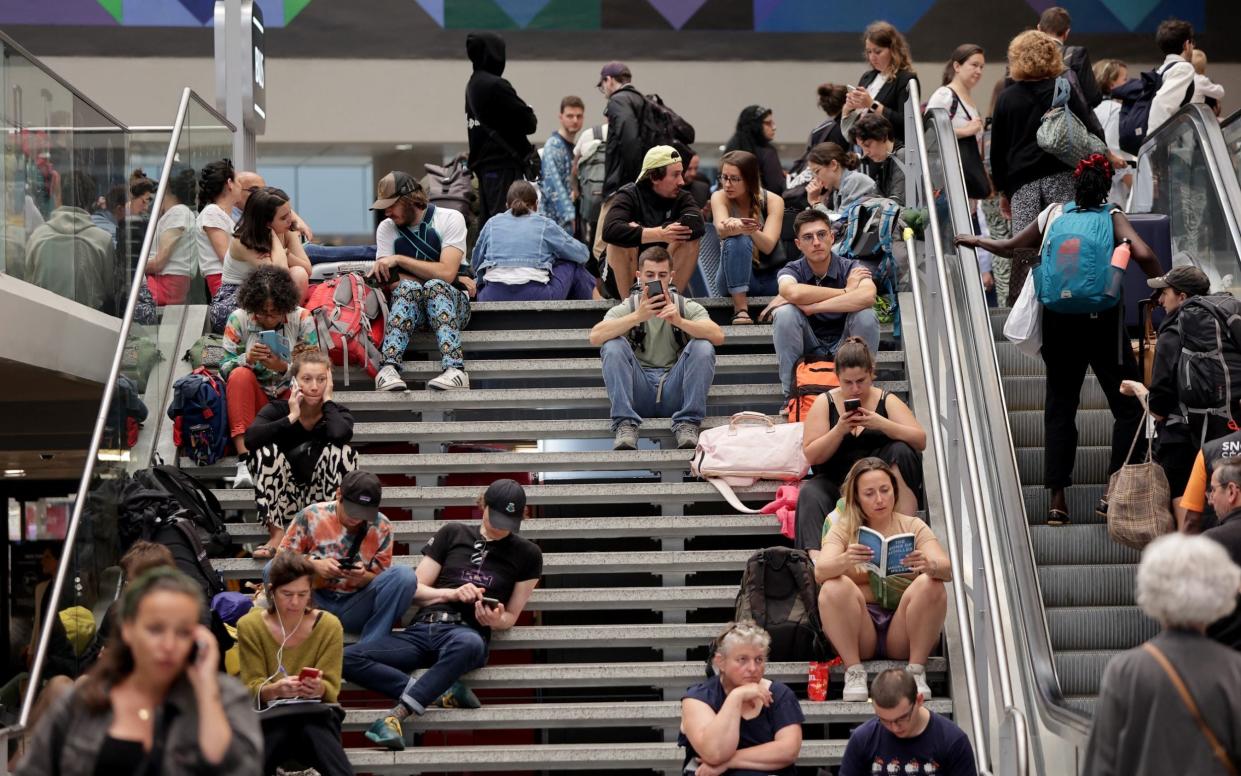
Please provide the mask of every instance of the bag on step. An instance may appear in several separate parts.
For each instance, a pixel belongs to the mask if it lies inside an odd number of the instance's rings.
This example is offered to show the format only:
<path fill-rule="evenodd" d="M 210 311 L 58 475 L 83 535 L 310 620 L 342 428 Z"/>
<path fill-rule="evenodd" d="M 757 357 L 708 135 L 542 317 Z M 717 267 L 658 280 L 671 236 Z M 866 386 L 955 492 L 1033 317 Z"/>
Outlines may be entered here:
<path fill-rule="evenodd" d="M 818 396 L 840 385 L 839 379 L 835 372 L 834 364 L 831 360 L 802 357 L 796 364 L 789 400 L 787 406 L 789 422 L 803 422 Z"/>
<path fill-rule="evenodd" d="M 1138 550 L 1142 549 L 1157 537 L 1175 530 L 1175 523 L 1171 510 L 1171 495 L 1167 478 L 1161 466 L 1153 461 L 1151 449 L 1148 444 L 1145 460 L 1137 464 L 1126 464 L 1110 476 L 1107 493 L 1107 522 L 1109 534 L 1113 540 Z M 1131 456 L 1138 442 L 1145 434 L 1150 411 L 1143 399 L 1145 411 L 1126 459 Z"/>
<path fill-rule="evenodd" d="M 755 514 L 761 511 L 746 507 L 734 493 L 733 486 L 750 486 L 760 480 L 773 480 L 781 482 L 799 481 L 806 475 L 809 465 L 802 451 L 802 423 L 776 423 L 762 413 L 742 412 L 733 415 L 728 425 L 705 430 L 701 433 L 691 466 L 692 473 L 712 484 L 737 511 Z"/>
<path fill-rule="evenodd" d="M 232 555 L 234 550 L 233 541 L 226 527 L 222 505 L 210 490 L 190 474 L 175 466 L 161 464 L 135 472 L 132 479 L 146 490 L 165 493 L 175 501 L 175 509 L 161 513 L 166 517 L 179 513 L 195 526 L 200 540 L 211 557 L 227 557 Z"/>
<path fill-rule="evenodd" d="M 166 546 L 172 554 L 176 567 L 193 579 L 201 586 L 208 601 L 226 589 L 222 578 L 212 565 L 205 548 L 201 541 L 193 521 L 182 512 L 172 516 L 156 518 L 142 538 Z"/>
<path fill-rule="evenodd" d="M 805 551 L 782 547 L 772 547 L 755 552 L 747 562 L 735 604 L 734 621 L 752 620 L 772 636 L 768 661 L 823 661 L 833 656 L 824 635 L 817 605 L 817 590 L 814 579 L 813 563 Z"/>
<path fill-rule="evenodd" d="M 213 464 L 225 455 L 230 443 L 226 396 L 226 382 L 202 366 L 174 382 L 172 400 L 166 414 L 173 422 L 173 439 L 179 454 L 187 457 L 199 466 Z"/>
<path fill-rule="evenodd" d="M 227 352 L 224 347 L 223 335 L 210 333 L 202 336 L 184 353 L 183 360 L 187 362 L 194 368 L 203 367 L 214 373 L 218 373 L 222 362 L 227 356 Z"/>
<path fill-rule="evenodd" d="M 361 274 L 351 272 L 331 279 L 317 286 L 311 294 L 307 307 L 314 316 L 318 332 L 319 342 L 327 345 L 329 357 L 334 364 L 345 366 L 345 381 L 348 386 L 350 367 L 362 368 L 372 379 L 377 375 L 382 358 L 380 351 L 388 309 L 382 293 L 377 289 L 368 285 Z"/>
<path fill-rule="evenodd" d="M 473 204 L 476 198 L 473 187 L 472 174 L 467 165 L 467 155 L 462 153 L 442 165 L 429 163 L 423 164 L 427 172 L 421 182 L 430 202 L 438 207 L 455 210 L 463 215 L 468 222 L 475 218 Z"/>

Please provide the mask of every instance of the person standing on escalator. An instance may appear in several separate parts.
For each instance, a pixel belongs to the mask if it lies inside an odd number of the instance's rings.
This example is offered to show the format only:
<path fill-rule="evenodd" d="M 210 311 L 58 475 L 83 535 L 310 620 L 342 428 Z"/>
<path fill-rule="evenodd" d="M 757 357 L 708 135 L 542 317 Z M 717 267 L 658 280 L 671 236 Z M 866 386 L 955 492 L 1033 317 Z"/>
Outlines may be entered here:
<path fill-rule="evenodd" d="M 1045 306 L 1042 313 L 1042 356 L 1046 369 L 1044 486 L 1051 490 L 1047 524 L 1060 526 L 1071 522 L 1065 493 L 1071 482 L 1078 438 L 1075 419 L 1088 366 L 1094 372 L 1114 418 L 1109 476 L 1126 462 L 1127 455 L 1144 414 L 1138 399 L 1120 394 L 1121 380 L 1137 378 L 1137 367 L 1124 326 L 1124 305 L 1118 294 L 1109 306 L 1096 307 L 1092 312 L 1058 312 Z M 1071 279 L 1081 267 L 1064 266 L 1069 262 L 1106 260 L 1117 246 L 1128 243 L 1130 255 L 1151 279 L 1163 274 L 1154 252 L 1146 245 L 1121 210 L 1107 204 L 1113 171 L 1110 162 L 1098 153 L 1080 162 L 1073 173 L 1074 201 L 1050 205 L 1014 237 L 1004 241 L 970 235 L 957 235 L 955 244 L 984 249 L 1001 256 L 1045 250 L 1042 261 L 1057 264 L 1055 272 L 1040 271 L 1046 285 L 1059 277 L 1068 283 L 1056 297 L 1063 300 L 1073 287 Z M 1045 303 L 1053 289 L 1038 287 L 1038 295 Z M 1106 498 L 1095 509 L 1106 515 Z M 1056 227 L 1056 222 L 1067 215 L 1073 217 Z"/>
<path fill-rule="evenodd" d="M 505 41 L 499 35 L 489 32 L 469 33 L 466 40 L 467 54 L 473 65 L 473 72 L 467 84 L 465 98 L 469 146 L 468 167 L 477 176 L 480 201 L 480 226 L 493 216 L 507 210 L 507 192 L 512 183 L 523 176 L 524 163 L 533 149 L 526 136 L 537 130 L 537 118 L 533 110 L 517 94 L 511 83 L 502 77 L 506 63 Z"/>

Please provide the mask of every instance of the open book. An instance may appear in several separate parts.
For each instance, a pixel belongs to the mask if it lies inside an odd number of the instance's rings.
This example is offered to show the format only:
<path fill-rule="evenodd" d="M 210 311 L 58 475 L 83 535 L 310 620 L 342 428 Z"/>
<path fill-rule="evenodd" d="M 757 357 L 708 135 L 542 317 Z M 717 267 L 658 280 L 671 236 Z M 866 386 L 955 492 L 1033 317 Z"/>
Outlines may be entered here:
<path fill-rule="evenodd" d="M 878 532 L 863 525 L 859 530 L 858 542 L 870 548 L 873 553 L 873 560 L 863 566 L 881 577 L 897 574 L 904 574 L 912 571 L 904 563 L 905 557 L 915 550 L 915 535 L 911 533 L 901 533 L 886 538 Z"/>

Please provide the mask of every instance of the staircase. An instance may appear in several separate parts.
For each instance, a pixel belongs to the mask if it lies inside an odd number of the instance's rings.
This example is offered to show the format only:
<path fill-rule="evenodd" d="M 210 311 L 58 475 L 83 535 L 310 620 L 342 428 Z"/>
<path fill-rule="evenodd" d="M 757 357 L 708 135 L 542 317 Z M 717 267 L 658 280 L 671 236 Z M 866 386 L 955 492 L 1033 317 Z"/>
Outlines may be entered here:
<path fill-rule="evenodd" d="M 340 700 L 347 707 L 345 743 L 358 772 L 553 771 L 584 773 L 590 768 L 637 773 L 678 773 L 684 754 L 675 743 L 684 689 L 704 679 L 705 646 L 730 618 L 741 570 L 754 549 L 786 542 L 772 516 L 733 514 L 714 488 L 687 475 L 692 451 L 672 449 L 668 419 L 644 422 L 640 450 L 614 452 L 597 350 L 587 343 L 587 332 L 609 306 L 607 302 L 478 303 L 463 340 L 473 389 L 467 392 L 376 393 L 365 378 L 346 389 L 338 377 L 336 399 L 352 410 L 362 466 L 381 475 L 385 483 L 383 510 L 394 522 L 398 564 L 416 565 L 421 544 L 434 533 L 445 509 L 472 506 L 485 485 L 447 483 L 444 478 L 529 473 L 534 483 L 526 488 L 532 515 L 522 532 L 544 549 L 544 576 L 518 626 L 494 635 L 489 665 L 465 677 L 482 698 L 482 709 L 434 709 L 408 725 L 418 744 L 397 753 L 371 748 L 359 732 L 392 702 L 346 684 Z M 704 428 L 724 424 L 731 413 L 746 409 L 777 413 L 780 394 L 769 326 L 727 326 Z M 802 703 L 808 721 L 799 765 L 829 765 L 840 761 L 850 728 L 871 715 L 870 705 L 840 702 L 842 678 L 837 668 L 825 703 Z M 414 337 L 404 375 L 412 384 L 439 374 L 438 356 L 429 336 Z M 904 354 L 887 341 L 878 366 L 881 386 L 908 397 Z M 928 667 L 936 697 L 930 708 L 950 715 L 945 659 L 933 658 Z M 766 673 L 805 696 L 805 663 L 772 663 Z M 216 489 L 222 504 L 254 520 L 252 490 Z M 252 559 L 228 559 L 214 563 L 230 579 L 255 579 L 261 565 Z M 772 483 L 739 490 L 744 501 L 760 506 L 775 495 Z M 251 522 L 229 526 L 240 541 L 260 541 L 266 530 Z M 732 316 L 728 299 L 704 302 L 717 322 Z M 219 465 L 194 472 L 218 483 L 231 467 Z M 879 661 L 867 665 L 872 674 L 897 663 Z"/>
<path fill-rule="evenodd" d="M 1043 487 L 1045 370 L 1041 359 L 1025 356 L 1001 335 L 1007 309 L 990 313 L 1033 547 L 1060 687 L 1070 706 L 1091 716 L 1106 662 L 1119 652 L 1136 646 L 1157 633 L 1158 625 L 1144 616 L 1134 603 L 1134 586 L 1139 553 L 1114 541 L 1108 536 L 1105 520 L 1095 513 L 1095 506 L 1105 493 L 1111 448 L 1112 417 L 1094 374 L 1088 371 L 1077 416 L 1078 445 L 1071 486 L 1066 493 L 1072 525 L 1048 526 L 1049 492 Z"/>

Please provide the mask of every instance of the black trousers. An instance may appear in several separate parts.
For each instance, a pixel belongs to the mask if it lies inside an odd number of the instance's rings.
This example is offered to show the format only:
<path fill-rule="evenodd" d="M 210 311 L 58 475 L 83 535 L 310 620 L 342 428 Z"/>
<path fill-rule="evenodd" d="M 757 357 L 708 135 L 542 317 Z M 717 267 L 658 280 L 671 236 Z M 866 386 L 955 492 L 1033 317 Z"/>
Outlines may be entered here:
<path fill-rule="evenodd" d="M 264 775 L 272 776 L 278 767 L 292 760 L 306 767 L 317 769 L 323 776 L 351 776 L 355 773 L 343 748 L 340 725 L 334 716 L 323 714 L 298 714 L 285 716 L 261 719 L 264 738 Z"/>
<path fill-rule="evenodd" d="M 501 168 L 477 171 L 479 183 L 480 211 L 480 226 L 493 216 L 503 212 L 507 209 L 506 199 L 508 190 L 512 183 L 520 177 L 519 171 L 512 168 Z"/>
<path fill-rule="evenodd" d="M 1122 327 L 1123 303 L 1103 312 L 1091 314 L 1062 314 L 1044 308 L 1042 358 L 1046 366 L 1045 437 L 1045 487 L 1053 489 L 1068 488 L 1071 484 L 1078 438 L 1075 420 L 1087 368 L 1092 369 L 1104 393 L 1114 420 L 1109 474 L 1121 468 L 1144 414 L 1136 398 L 1122 395 L 1119 390 L 1122 379 L 1140 379 L 1134 357 Z M 1145 457 L 1144 439 L 1134 449 L 1135 461 Z"/>

